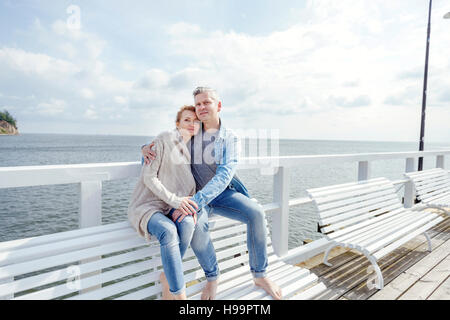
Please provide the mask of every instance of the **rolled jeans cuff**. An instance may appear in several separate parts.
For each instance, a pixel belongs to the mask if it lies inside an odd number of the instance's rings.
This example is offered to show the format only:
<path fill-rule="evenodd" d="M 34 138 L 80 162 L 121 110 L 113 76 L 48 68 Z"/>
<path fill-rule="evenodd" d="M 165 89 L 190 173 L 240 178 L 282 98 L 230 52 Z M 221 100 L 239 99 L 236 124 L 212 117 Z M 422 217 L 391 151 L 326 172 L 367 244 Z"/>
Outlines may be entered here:
<path fill-rule="evenodd" d="M 266 271 L 259 272 L 251 271 L 254 278 L 262 278 L 266 277 L 267 273 L 266 275 Z"/>
<path fill-rule="evenodd" d="M 215 281 L 219 278 L 219 274 L 215 275 L 208 275 L 207 274 L 206 279 L 208 282 Z"/>
<path fill-rule="evenodd" d="M 171 292 L 173 291 L 169 288 L 170 293 L 174 295 L 178 295 L 182 294 L 185 290 L 185 286 L 182 287 L 182 288 L 174 292 Z"/>

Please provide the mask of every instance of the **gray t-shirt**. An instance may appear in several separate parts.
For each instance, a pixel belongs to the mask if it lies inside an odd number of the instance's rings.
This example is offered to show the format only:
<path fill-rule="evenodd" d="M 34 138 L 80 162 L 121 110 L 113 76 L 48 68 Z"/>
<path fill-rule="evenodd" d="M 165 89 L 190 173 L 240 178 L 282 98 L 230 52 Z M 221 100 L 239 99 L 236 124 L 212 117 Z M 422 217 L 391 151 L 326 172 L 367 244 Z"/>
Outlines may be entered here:
<path fill-rule="evenodd" d="M 220 132 L 218 130 L 212 133 L 202 130 L 198 134 L 192 137 L 190 142 L 187 145 L 191 155 L 191 170 L 196 182 L 196 190 L 199 191 L 215 176 L 217 167 L 215 160 L 214 142 Z"/>

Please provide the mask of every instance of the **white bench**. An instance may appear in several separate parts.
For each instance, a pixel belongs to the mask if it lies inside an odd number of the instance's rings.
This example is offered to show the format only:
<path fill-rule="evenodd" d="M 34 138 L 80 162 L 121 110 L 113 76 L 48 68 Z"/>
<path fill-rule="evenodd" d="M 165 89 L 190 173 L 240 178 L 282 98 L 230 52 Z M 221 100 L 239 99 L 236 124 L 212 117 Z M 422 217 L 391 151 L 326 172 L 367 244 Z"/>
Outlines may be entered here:
<path fill-rule="evenodd" d="M 421 202 L 424 207 L 435 208 L 443 211 L 448 214 L 450 214 L 450 210 L 445 208 L 450 208 L 450 176 L 446 170 L 439 168 L 406 173 L 404 174 L 412 182 L 416 192 L 417 197 Z"/>
<path fill-rule="evenodd" d="M 158 299 L 162 296 L 159 276 L 162 270 L 159 245 L 157 241 L 149 244 L 139 237 L 128 221 L 93 227 L 0 243 L 0 298 L 7 299 L 142 299 L 150 298 Z M 246 244 L 246 225 L 223 217 L 212 217 L 210 221 L 211 236 L 215 247 L 221 273 L 217 295 L 217 299 L 266 299 L 271 298 L 261 289 L 254 285 L 248 265 L 248 256 Z M 284 297 L 291 299 L 310 299 L 327 289 L 323 284 L 317 282 L 317 276 L 302 268 L 284 263 L 274 253 L 269 237 L 268 247 L 269 261 L 268 276 L 282 287 Z M 191 248 L 186 253 L 183 264 L 189 299 L 199 299 L 205 283 L 204 275 Z"/>
<path fill-rule="evenodd" d="M 369 180 L 311 189 L 307 190 L 308 194 L 317 208 L 318 215 L 321 231 L 330 242 L 330 244 L 325 253 L 324 264 L 332 266 L 327 260 L 329 252 L 333 247 L 340 246 L 354 249 L 365 255 L 371 263 L 377 275 L 377 281 L 374 286 L 378 289 L 382 289 L 384 285 L 382 274 L 377 261 L 420 234 L 424 234 L 427 238 L 429 251 L 431 251 L 431 240 L 425 232 L 444 219 L 433 213 L 408 210 L 404 208 L 391 182 L 385 178 L 378 178 Z"/>

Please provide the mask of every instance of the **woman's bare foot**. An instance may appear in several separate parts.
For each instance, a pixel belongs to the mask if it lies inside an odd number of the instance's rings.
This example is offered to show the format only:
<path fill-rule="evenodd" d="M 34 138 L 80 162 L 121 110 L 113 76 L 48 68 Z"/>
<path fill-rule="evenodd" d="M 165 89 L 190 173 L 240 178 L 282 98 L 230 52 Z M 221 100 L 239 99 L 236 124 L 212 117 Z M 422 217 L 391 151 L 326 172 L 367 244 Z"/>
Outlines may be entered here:
<path fill-rule="evenodd" d="M 208 281 L 202 291 L 201 300 L 215 300 L 217 290 L 218 282 L 219 281 L 216 280 L 212 281 Z"/>
<path fill-rule="evenodd" d="M 160 283 L 161 283 L 163 287 L 162 294 L 162 299 L 165 300 L 174 300 L 174 297 L 170 291 L 169 285 L 165 276 L 165 274 L 163 271 L 160 275 Z"/>
<path fill-rule="evenodd" d="M 282 292 L 280 287 L 266 277 L 262 278 L 254 278 L 254 282 L 257 286 L 261 287 L 270 295 L 275 299 L 277 300 L 281 300 L 282 298 Z"/>
<path fill-rule="evenodd" d="M 175 295 L 170 292 L 170 288 L 164 272 L 163 271 L 160 275 L 160 281 L 163 287 L 162 294 L 162 299 L 165 300 L 185 300 L 187 299 L 186 294 L 185 292 L 180 293 L 182 294 L 176 295 Z"/>

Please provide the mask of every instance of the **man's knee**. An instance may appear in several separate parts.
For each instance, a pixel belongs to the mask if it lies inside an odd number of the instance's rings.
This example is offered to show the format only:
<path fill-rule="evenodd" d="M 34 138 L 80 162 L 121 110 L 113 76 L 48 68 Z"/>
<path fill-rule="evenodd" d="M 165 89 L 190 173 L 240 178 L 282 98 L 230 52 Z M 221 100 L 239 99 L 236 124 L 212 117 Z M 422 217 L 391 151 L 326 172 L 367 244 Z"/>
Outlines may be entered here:
<path fill-rule="evenodd" d="M 265 213 L 261 206 L 258 204 L 252 204 L 251 208 L 249 208 L 248 212 L 249 220 L 252 222 L 264 222 L 265 220 Z"/>

